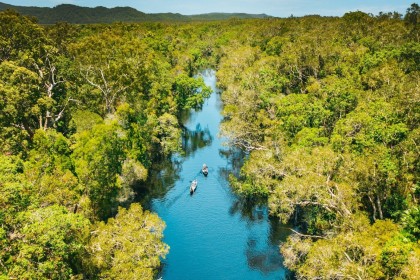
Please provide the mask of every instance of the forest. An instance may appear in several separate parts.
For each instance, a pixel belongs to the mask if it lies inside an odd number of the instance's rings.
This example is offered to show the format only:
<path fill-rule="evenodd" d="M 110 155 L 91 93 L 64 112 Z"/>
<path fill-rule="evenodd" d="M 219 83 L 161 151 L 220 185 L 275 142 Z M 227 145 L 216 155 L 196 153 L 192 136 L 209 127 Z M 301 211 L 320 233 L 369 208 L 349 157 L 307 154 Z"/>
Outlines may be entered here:
<path fill-rule="evenodd" d="M 130 7 L 120 7 L 108 8 L 100 6 L 95 8 L 83 7 L 70 4 L 61 4 L 52 8 L 42 7 L 32 7 L 18 6 L 7 4 L 0 2 L 0 11 L 9 9 L 14 10 L 23 15 L 36 17 L 39 24 L 54 24 L 57 22 L 64 22 L 76 24 L 103 23 L 126 22 L 170 22 L 177 21 L 181 22 L 215 20 L 225 20 L 231 18 L 266 18 L 270 16 L 264 14 L 229 13 L 212 13 L 192 15 L 182 15 L 178 13 L 145 13 Z"/>
<path fill-rule="evenodd" d="M 0 13 L 0 279 L 155 279 L 162 260 L 171 249 L 162 240 L 165 223 L 156 215 L 134 202 L 136 184 L 146 181 L 151 164 L 182 150 L 180 113 L 187 109 L 199 109 L 212 90 L 193 75 L 200 69 L 215 68 L 222 93 L 224 122 L 221 129 L 229 144 L 245 150 L 246 159 L 239 176 L 230 176 L 231 184 L 237 194 L 249 200 L 264 199 L 269 204 L 270 214 L 284 223 L 293 225 L 294 233 L 278 247 L 284 257 L 284 263 L 297 279 L 420 279 L 420 149 L 420 7 L 413 3 L 404 14 L 383 12 L 377 15 L 351 11 L 340 17 L 324 17 L 313 15 L 298 18 L 232 19 L 224 21 L 91 24 L 78 25 L 61 22 L 51 25 L 40 25 L 35 18 L 9 10 Z"/>

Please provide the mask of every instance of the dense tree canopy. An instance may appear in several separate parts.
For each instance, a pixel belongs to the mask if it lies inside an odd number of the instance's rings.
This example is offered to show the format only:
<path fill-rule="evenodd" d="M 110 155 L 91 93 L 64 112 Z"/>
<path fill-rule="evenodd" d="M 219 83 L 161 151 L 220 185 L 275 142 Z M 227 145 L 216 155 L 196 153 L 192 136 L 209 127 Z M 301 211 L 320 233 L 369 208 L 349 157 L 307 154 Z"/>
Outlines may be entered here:
<path fill-rule="evenodd" d="M 271 213 L 284 222 L 293 224 L 295 232 L 281 247 L 286 266 L 295 272 L 298 279 L 417 279 L 420 274 L 413 266 L 419 257 L 418 228 L 419 186 L 418 143 L 420 97 L 419 84 L 420 41 L 416 36 L 418 5 L 412 4 L 402 22 L 400 16 L 380 14 L 376 17 L 362 12 L 350 12 L 339 18 L 322 18 L 317 16 L 262 22 L 256 27 L 243 23 L 247 30 L 253 30 L 257 36 L 236 38 L 236 45 L 230 44 L 223 51 L 218 73 L 219 83 L 224 90 L 223 95 L 225 120 L 221 130 L 231 143 L 247 150 L 248 156 L 239 178 L 232 177 L 233 186 L 240 193 L 251 198 L 258 196 L 267 197 Z"/>
<path fill-rule="evenodd" d="M 168 37 L 174 27 L 157 24 L 134 25 L 130 24 L 75 26 L 64 23 L 44 27 L 37 24 L 35 19 L 22 16 L 12 11 L 0 12 L 1 45 L 0 62 L 0 147 L 1 153 L 0 198 L 0 250 L 0 277 L 32 279 L 108 278 L 153 279 L 162 259 L 170 248 L 162 242 L 164 224 L 156 215 L 141 211 L 141 207 L 133 205 L 128 211 L 117 207 L 130 205 L 134 196 L 133 186 L 147 178 L 148 169 L 153 161 L 181 150 L 181 128 L 178 118 L 182 110 L 199 108 L 211 92 L 202 79 L 192 77 L 197 67 L 190 59 L 188 45 L 185 41 L 177 48 L 174 39 Z M 110 231 L 118 232 L 122 239 L 133 238 L 131 246 L 119 250 L 111 242 Z M 108 251 L 96 250 L 102 244 L 111 245 Z M 116 262 L 100 259 L 113 256 Z M 177 57 L 183 55 L 187 58 L 178 62 Z M 140 248 L 144 253 L 138 255 Z"/>
<path fill-rule="evenodd" d="M 301 18 L 216 21 L 212 22 L 72 25 L 63 23 L 47 26 L 38 25 L 34 19 L 9 11 L 0 12 L 0 278 L 47 279 L 117 278 L 152 279 L 169 247 L 162 243 L 164 224 L 159 218 L 133 202 L 135 184 L 145 180 L 152 163 L 181 149 L 180 115 L 184 109 L 199 109 L 211 91 L 195 74 L 198 69 L 212 67 L 216 69 L 224 103 L 222 133 L 230 143 L 248 152 L 239 177 L 231 176 L 231 184 L 239 194 L 251 199 L 257 197 L 267 199 L 271 214 L 286 223 L 292 223 L 295 232 L 281 247 L 286 266 L 293 271 L 297 279 L 418 279 L 420 224 L 420 151 L 420 74 L 419 7 L 414 3 L 403 17 L 396 13 L 381 13 L 377 16 L 360 12 L 350 12 L 341 17 L 306 16 Z"/>

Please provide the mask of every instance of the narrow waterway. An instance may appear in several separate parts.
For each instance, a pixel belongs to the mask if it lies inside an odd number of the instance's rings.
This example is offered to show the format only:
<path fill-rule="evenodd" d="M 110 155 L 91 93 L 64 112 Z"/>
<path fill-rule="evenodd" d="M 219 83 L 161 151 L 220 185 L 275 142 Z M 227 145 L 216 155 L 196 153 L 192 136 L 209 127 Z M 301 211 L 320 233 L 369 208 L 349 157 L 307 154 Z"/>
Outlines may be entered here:
<path fill-rule="evenodd" d="M 239 152 L 235 152 L 222 145 L 223 139 L 218 138 L 220 121 L 222 121 L 220 96 L 217 92 L 215 72 L 209 70 L 201 73 L 207 85 L 211 86 L 214 92 L 200 111 L 190 111 L 184 118 L 185 131 L 183 139 L 184 154 L 173 157 L 171 161 L 162 163 L 150 176 L 148 189 L 142 190 L 143 205 L 155 212 L 166 222 L 165 236 L 164 240 L 170 247 L 170 251 L 163 263 L 162 270 L 159 275 L 165 280 L 176 279 L 212 279 L 285 279 L 286 271 L 282 264 L 283 260 L 279 252 L 279 244 L 290 232 L 274 219 L 270 219 L 265 205 L 247 202 L 232 194 L 228 181 L 228 174 L 237 171 L 241 164 L 242 157 Z M 198 188 L 192 196 L 189 192 L 189 184 L 194 179 L 198 179 Z M 209 173 L 206 178 L 199 172 L 204 162 L 209 166 Z"/>

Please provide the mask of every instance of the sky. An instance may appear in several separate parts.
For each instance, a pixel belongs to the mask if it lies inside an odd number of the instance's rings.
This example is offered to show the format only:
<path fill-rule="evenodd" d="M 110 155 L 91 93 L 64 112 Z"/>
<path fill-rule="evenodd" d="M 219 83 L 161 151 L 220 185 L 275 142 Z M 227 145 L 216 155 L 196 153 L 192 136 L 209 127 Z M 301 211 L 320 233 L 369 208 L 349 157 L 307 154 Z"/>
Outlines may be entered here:
<path fill-rule="evenodd" d="M 351 11 L 361 11 L 377 15 L 380 11 L 385 12 L 392 12 L 396 11 L 404 15 L 407 8 L 413 3 L 420 3 L 415 0 L 0 0 L 2 2 L 18 6 L 26 6 L 53 7 L 60 4 L 72 4 L 80 6 L 89 7 L 104 6 L 110 8 L 118 6 L 129 6 L 146 13 L 158 13 L 165 12 L 180 13 L 186 15 L 214 12 L 224 12 L 228 13 L 239 12 L 257 14 L 264 13 L 273 16 L 282 17 L 312 15 L 316 14 L 324 16 L 341 16 L 345 13 Z"/>

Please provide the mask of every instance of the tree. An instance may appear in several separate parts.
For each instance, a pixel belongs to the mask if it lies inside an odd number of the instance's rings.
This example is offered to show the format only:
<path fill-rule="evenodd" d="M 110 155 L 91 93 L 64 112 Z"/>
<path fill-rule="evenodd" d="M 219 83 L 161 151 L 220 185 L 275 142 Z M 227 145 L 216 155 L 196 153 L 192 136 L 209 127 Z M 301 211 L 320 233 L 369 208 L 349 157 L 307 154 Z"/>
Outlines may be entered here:
<path fill-rule="evenodd" d="M 0 277 L 5 277 L 10 265 L 5 263 L 13 258 L 14 254 L 12 243 L 12 238 L 17 236 L 18 228 L 19 227 L 17 219 L 19 212 L 26 210 L 31 203 L 29 190 L 22 174 L 22 162 L 17 157 L 13 156 L 0 155 L 0 236 Z"/>
<path fill-rule="evenodd" d="M 160 149 L 164 155 L 168 155 L 174 151 L 179 151 L 181 147 L 181 141 L 180 143 L 181 135 L 181 131 L 178 127 L 178 122 L 175 116 L 166 113 L 158 118 L 158 122 L 156 127 L 154 130 L 154 134 L 156 137 L 156 139 L 160 146 Z"/>
<path fill-rule="evenodd" d="M 32 138 L 34 134 L 34 130 L 43 124 L 38 121 L 41 114 L 42 99 L 39 87 L 39 78 L 36 73 L 24 67 L 21 67 L 12 62 L 5 61 L 0 64 L 0 75 L 1 79 L 0 84 L 0 93 L 2 97 L 0 105 L 1 110 L 0 119 L 2 128 L 10 126 L 17 129 L 25 130 L 28 136 Z"/>
<path fill-rule="evenodd" d="M 211 90 L 208 86 L 205 85 L 203 79 L 200 77 L 197 78 L 193 77 L 189 77 L 184 74 L 178 76 L 174 84 L 175 97 L 176 102 L 180 108 L 178 109 L 183 109 L 198 108 L 203 104 L 204 100 L 210 96 Z"/>
<path fill-rule="evenodd" d="M 78 64 L 79 74 L 82 79 L 81 83 L 86 83 L 89 87 L 83 86 L 80 98 L 90 100 L 95 99 L 99 99 L 98 103 L 102 103 L 102 108 L 94 108 L 103 115 L 115 113 L 118 102 L 124 100 L 136 87 L 135 83 L 141 76 L 141 70 L 145 60 L 144 49 L 144 45 L 141 41 L 137 40 L 124 41 L 122 34 L 118 34 L 118 29 L 115 30 L 107 30 L 80 40 L 70 45 L 69 50 L 71 54 L 76 56 L 76 64 Z"/>
<path fill-rule="evenodd" d="M 16 60 L 24 64 L 26 60 L 34 55 L 38 57 L 42 48 L 41 46 L 46 43 L 46 38 L 42 27 L 36 23 L 36 19 L 32 17 L 23 16 L 12 10 L 0 11 L 0 63 L 4 61 L 14 61 Z"/>
<path fill-rule="evenodd" d="M 313 149 L 310 153 L 301 148 L 295 150 L 284 157 L 281 166 L 285 177 L 278 184 L 272 192 L 269 198 L 269 204 L 271 213 L 276 215 L 284 222 L 288 222 L 293 216 L 293 214 L 297 215 L 301 212 L 308 227 L 308 231 L 318 234 L 328 234 L 332 229 L 333 225 L 337 226 L 341 224 L 353 214 L 357 208 L 357 201 L 355 200 L 354 191 L 349 182 L 343 179 L 340 175 L 346 172 L 346 159 L 341 155 L 335 153 L 328 147 L 318 147 Z M 311 215 L 312 212 L 317 215 Z"/>
<path fill-rule="evenodd" d="M 0 92 L 3 97 L 0 104 L 1 112 L 0 119 L 2 127 L 11 127 L 25 131 L 31 140 L 35 129 L 40 128 L 45 130 L 50 127 L 57 127 L 57 123 L 63 119 L 65 113 L 73 99 L 69 96 L 65 86 L 65 80 L 62 74 L 63 60 L 56 48 L 53 47 L 40 26 L 36 25 L 32 20 L 9 11 L 0 13 L 0 27 L 4 32 L 2 42 L 6 44 L 2 49 L 4 53 L 0 59 L 0 75 L 1 79 Z"/>
<path fill-rule="evenodd" d="M 81 71 L 85 72 L 82 74 L 87 82 L 97 90 L 101 93 L 102 96 L 105 103 L 104 108 L 104 112 L 108 114 L 114 113 L 117 100 L 122 98 L 129 87 L 131 82 L 125 73 L 124 65 L 117 63 L 111 63 L 111 62 L 101 67 L 95 67 L 89 66 L 85 69 Z M 114 73 L 123 73 L 115 79 Z"/>
<path fill-rule="evenodd" d="M 412 27 L 411 32 L 410 36 L 411 35 L 417 42 L 419 42 L 420 28 L 419 29 L 420 15 L 420 7 L 417 3 L 413 3 L 410 7 L 411 8 L 408 8 L 404 17 L 405 22 Z"/>
<path fill-rule="evenodd" d="M 413 3 L 407 10 L 405 16 L 404 15 L 404 20 L 408 23 L 414 26 L 418 24 L 420 21 L 420 7 L 417 3 Z"/>
<path fill-rule="evenodd" d="M 75 143 L 72 148 L 73 151 L 72 156 L 75 166 L 75 171 L 79 180 L 80 186 L 82 193 L 90 199 L 95 217 L 102 219 L 106 218 L 116 211 L 117 203 L 116 201 L 121 187 L 118 178 L 122 170 L 122 165 L 125 159 L 124 144 L 124 139 L 121 137 L 123 133 L 116 123 L 102 124 L 94 126 L 90 131 L 83 131 L 75 135 Z"/>
<path fill-rule="evenodd" d="M 89 245 L 89 251 L 91 255 L 91 262 L 96 267 L 101 278 L 106 279 L 114 279 L 118 278 L 133 279 L 153 279 L 160 264 L 160 258 L 164 258 L 170 248 L 162 242 L 163 232 L 165 224 L 158 216 L 147 211 L 143 211 L 139 204 L 133 203 L 129 209 L 119 208 L 118 213 L 115 218 L 110 218 L 107 223 L 101 222 L 97 224 Z"/>
<path fill-rule="evenodd" d="M 0 93 L 2 96 L 0 103 L 1 112 L 0 117 L 0 121 L 3 128 L 12 128 L 22 130 L 26 132 L 31 141 L 36 129 L 40 128 L 45 130 L 50 127 L 55 126 L 57 122 L 63 118 L 64 111 L 68 108 L 69 103 L 72 99 L 65 100 L 63 90 L 65 89 L 60 89 L 60 94 L 56 92 L 58 85 L 63 81 L 57 81 L 55 75 L 55 66 L 49 65 L 50 69 L 49 78 L 44 77 L 46 69 L 39 69 L 38 73 L 27 68 L 16 65 L 15 63 L 6 61 L 0 64 L 0 77 L 2 78 L 0 84 Z"/>
<path fill-rule="evenodd" d="M 293 234 L 282 247 L 282 251 L 286 258 L 286 266 L 294 269 L 297 273 L 297 279 L 303 279 L 323 278 L 328 279 L 345 278 L 352 279 L 403 279 L 403 271 L 409 271 L 410 268 L 409 257 L 413 249 L 412 245 L 399 233 L 397 225 L 388 220 L 384 221 L 378 221 L 374 224 L 370 226 L 366 218 L 360 216 L 353 224 L 353 228 L 347 231 L 343 232 L 332 238 L 320 239 L 313 243 L 306 237 L 301 237 Z M 412 257 L 416 258 L 413 253 Z"/>
<path fill-rule="evenodd" d="M 38 279 L 67 278 L 76 277 L 83 272 L 81 260 L 85 253 L 84 245 L 89 235 L 89 221 L 81 215 L 70 213 L 69 214 L 65 208 L 55 205 L 44 208 L 40 208 L 34 211 L 29 211 L 21 213 L 20 220 L 21 227 L 19 231 L 14 233 L 16 240 L 13 240 L 13 247 L 15 255 L 12 257 L 13 263 L 8 270 L 7 275 L 12 278 L 16 277 L 23 279 Z"/>
<path fill-rule="evenodd" d="M 79 202 L 80 196 L 78 186 L 79 182 L 74 173 L 74 164 L 71 158 L 70 142 L 62 134 L 50 129 L 46 131 L 41 129 L 36 131 L 33 141 L 33 148 L 30 152 L 27 159 L 24 164 L 24 173 L 25 180 L 30 183 L 32 204 L 38 204 L 44 207 L 52 205 L 57 205 L 64 206 L 69 212 L 73 212 Z"/>

